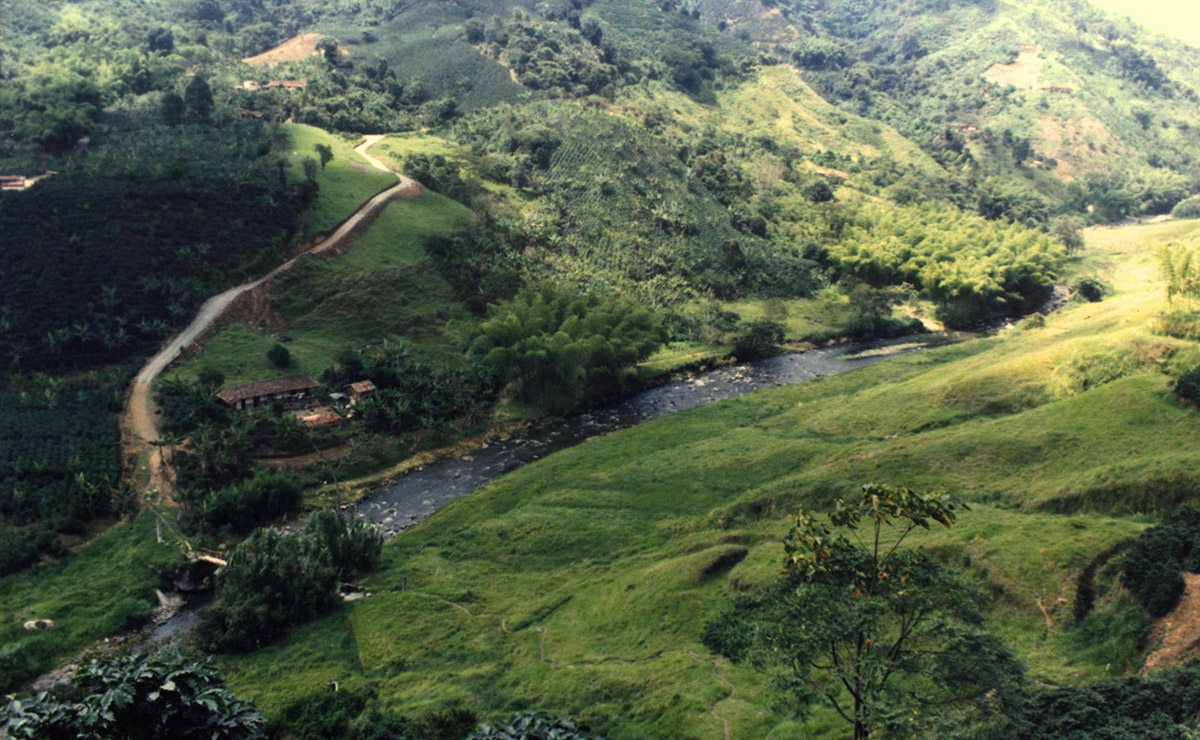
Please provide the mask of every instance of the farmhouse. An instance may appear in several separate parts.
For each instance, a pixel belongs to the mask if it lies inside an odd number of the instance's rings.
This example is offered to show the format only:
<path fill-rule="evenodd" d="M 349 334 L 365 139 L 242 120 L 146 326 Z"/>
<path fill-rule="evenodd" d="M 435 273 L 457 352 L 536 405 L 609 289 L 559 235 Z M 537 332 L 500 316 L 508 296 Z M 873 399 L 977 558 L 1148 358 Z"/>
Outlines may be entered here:
<path fill-rule="evenodd" d="M 303 405 L 315 397 L 315 391 L 321 384 L 309 376 L 288 376 L 265 380 L 223 389 L 215 395 L 220 401 L 233 408 L 242 410 L 278 402 L 293 406 Z"/>
<path fill-rule="evenodd" d="M 351 405 L 361 398 L 372 395 L 376 392 L 376 386 L 369 380 L 364 380 L 349 384 Z"/>

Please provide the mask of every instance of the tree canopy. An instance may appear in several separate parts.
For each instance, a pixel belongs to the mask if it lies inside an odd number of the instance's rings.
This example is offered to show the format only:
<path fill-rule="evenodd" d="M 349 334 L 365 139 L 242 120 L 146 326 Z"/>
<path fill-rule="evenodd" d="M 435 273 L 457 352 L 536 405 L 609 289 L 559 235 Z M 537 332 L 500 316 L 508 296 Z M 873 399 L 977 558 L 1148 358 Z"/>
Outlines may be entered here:
<path fill-rule="evenodd" d="M 852 727 L 854 740 L 864 740 L 878 729 L 903 727 L 927 715 L 976 699 L 1019 682 L 1023 669 L 999 639 L 986 632 L 983 616 L 984 598 L 978 589 L 925 552 L 902 547 L 912 531 L 938 524 L 951 527 L 962 504 L 958 497 L 867 483 L 855 501 L 838 500 L 826 523 L 804 510 L 794 516 L 785 540 L 785 570 L 778 582 L 762 593 L 739 598 L 730 610 L 709 624 L 704 637 L 707 646 L 735 661 L 749 663 L 770 672 L 781 698 L 780 707 L 803 713 L 815 702 L 824 702 Z"/>

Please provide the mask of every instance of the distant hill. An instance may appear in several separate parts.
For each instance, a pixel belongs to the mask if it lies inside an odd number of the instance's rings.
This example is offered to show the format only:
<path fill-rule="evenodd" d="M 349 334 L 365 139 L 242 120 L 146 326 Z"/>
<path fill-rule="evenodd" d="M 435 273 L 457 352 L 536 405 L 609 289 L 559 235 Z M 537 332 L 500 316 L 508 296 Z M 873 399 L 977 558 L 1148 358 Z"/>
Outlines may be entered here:
<path fill-rule="evenodd" d="M 1200 51 L 1114 17 L 1081 0 L 960 2 L 952 0 L 821 0 L 700 0 L 701 17 L 726 31 L 770 49 L 803 70 L 807 79 L 830 101 L 847 110 L 890 123 L 950 166 L 963 164 L 964 153 L 987 172 L 1056 200 L 1065 198 L 1117 217 L 1130 212 L 1165 213 L 1171 201 L 1200 182 L 1200 132 L 1193 128 L 1200 110 L 1196 89 L 1200 81 Z M 1088 186 L 1067 190 L 1074 181 Z"/>

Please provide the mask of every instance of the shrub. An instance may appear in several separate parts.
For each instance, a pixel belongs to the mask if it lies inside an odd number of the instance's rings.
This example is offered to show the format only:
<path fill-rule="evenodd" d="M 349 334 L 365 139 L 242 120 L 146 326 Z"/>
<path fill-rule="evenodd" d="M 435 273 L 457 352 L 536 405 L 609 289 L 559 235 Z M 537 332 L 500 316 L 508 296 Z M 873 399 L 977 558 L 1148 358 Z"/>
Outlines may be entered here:
<path fill-rule="evenodd" d="M 1018 329 L 1023 330 L 1029 330 L 1033 329 L 1044 328 L 1045 324 L 1045 316 L 1040 313 L 1034 313 L 1020 321 L 1017 325 Z"/>
<path fill-rule="evenodd" d="M 1173 311 L 1162 314 L 1159 318 L 1157 330 L 1164 335 L 1183 339 L 1200 340 L 1200 311 Z"/>
<path fill-rule="evenodd" d="M 266 528 L 256 532 L 234 549 L 224 569 L 214 604 L 203 612 L 197 632 L 201 643 L 209 649 L 236 652 L 253 650 L 284 634 L 291 625 L 309 620 L 325 612 L 334 605 L 338 583 L 337 572 L 328 555 L 313 538 L 286 534 L 274 528 Z"/>
<path fill-rule="evenodd" d="M 0 737 L 17 739 L 118 738 L 125 740 L 255 740 L 263 738 L 264 718 L 252 705 L 234 695 L 207 664 L 177 655 L 140 655 L 90 662 L 79 671 L 65 694 L 81 696 L 79 703 L 54 700 L 43 693 L 34 698 L 12 699 L 0 709 Z"/>
<path fill-rule="evenodd" d="M 1175 205 L 1171 212 L 1172 217 L 1179 219 L 1191 219 L 1200 218 L 1200 195 L 1193 195 Z"/>
<path fill-rule="evenodd" d="M 1073 650 L 1079 658 L 1097 663 L 1110 664 L 1113 671 L 1119 674 L 1141 666 L 1142 652 L 1151 629 L 1151 623 L 1144 610 L 1139 607 L 1136 601 L 1127 596 L 1120 596 L 1110 608 L 1088 614 L 1071 634 L 1070 642 Z"/>
<path fill-rule="evenodd" d="M 1089 302 L 1100 302 L 1107 293 L 1106 287 L 1097 279 L 1093 277 L 1081 277 L 1074 282 L 1071 286 L 1073 292 Z"/>
<path fill-rule="evenodd" d="M 288 349 L 280 344 L 274 344 L 266 353 L 267 358 L 274 367 L 281 369 L 287 368 L 290 364 L 290 353 Z"/>
<path fill-rule="evenodd" d="M 1175 383 L 1175 392 L 1181 397 L 1194 402 L 1200 403 L 1200 365 L 1183 374 Z"/>
<path fill-rule="evenodd" d="M 315 515 L 299 534 L 288 534 L 272 527 L 257 531 L 234 549 L 223 571 L 214 604 L 203 612 L 198 632 L 200 643 L 210 650 L 237 652 L 253 650 L 286 633 L 291 626 L 314 618 L 329 610 L 336 603 L 339 580 L 361 574 L 378 565 L 382 540 L 379 528 L 360 519 L 330 513 Z"/>
<path fill-rule="evenodd" d="M 381 528 L 361 517 L 344 515 L 330 511 L 322 511 L 313 514 L 303 526 L 302 535 L 318 541 L 329 556 L 341 579 L 345 580 L 373 571 L 379 564 L 383 541 Z"/>
<path fill-rule="evenodd" d="M 1122 578 L 1127 588 L 1143 607 L 1154 617 L 1158 618 L 1172 612 L 1184 591 L 1183 569 L 1193 573 L 1200 568 L 1200 510 L 1190 507 L 1186 507 L 1172 515 L 1170 521 L 1145 530 L 1131 545 L 1123 565 Z"/>
<path fill-rule="evenodd" d="M 554 718 L 544 713 L 518 712 L 509 721 L 500 723 L 485 723 L 469 736 L 466 740 L 604 740 L 593 733 L 586 727 L 578 724 L 569 717 Z"/>
<path fill-rule="evenodd" d="M 0 649 L 0 690 L 14 689 L 34 678 L 52 667 L 53 651 L 49 642 L 43 635 L 34 635 L 21 640 L 4 644 Z M 4 724 L 0 723 L 0 729 Z"/>
<path fill-rule="evenodd" d="M 139 627 L 149 621 L 154 611 L 154 605 L 145 600 L 134 597 L 129 597 L 120 601 L 112 608 L 107 616 L 109 626 L 108 631 L 114 633 L 124 632 Z"/>
<path fill-rule="evenodd" d="M 201 515 L 206 524 L 214 530 L 229 525 L 237 532 L 246 532 L 261 524 L 297 510 L 300 506 L 302 485 L 293 475 L 259 469 L 249 480 L 240 484 L 221 489 L 206 496 L 201 505 Z"/>
<path fill-rule="evenodd" d="M 773 355 L 778 353 L 778 345 L 784 340 L 785 327 L 777 322 L 765 319 L 760 319 L 746 324 L 735 335 L 733 345 L 733 353 L 740 361 L 748 361 Z"/>

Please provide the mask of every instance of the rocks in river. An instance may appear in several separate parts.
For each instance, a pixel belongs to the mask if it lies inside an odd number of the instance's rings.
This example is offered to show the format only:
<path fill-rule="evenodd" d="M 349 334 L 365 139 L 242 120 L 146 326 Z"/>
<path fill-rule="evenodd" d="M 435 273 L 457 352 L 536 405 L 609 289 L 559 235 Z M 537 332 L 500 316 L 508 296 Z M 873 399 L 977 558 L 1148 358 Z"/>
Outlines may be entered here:
<path fill-rule="evenodd" d="M 55 628 L 55 622 L 48 619 L 36 619 L 27 621 L 23 625 L 23 629 L 31 631 L 47 631 Z"/>

